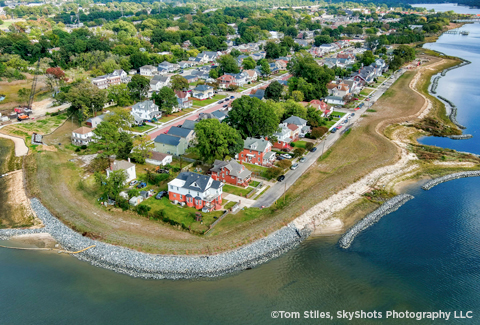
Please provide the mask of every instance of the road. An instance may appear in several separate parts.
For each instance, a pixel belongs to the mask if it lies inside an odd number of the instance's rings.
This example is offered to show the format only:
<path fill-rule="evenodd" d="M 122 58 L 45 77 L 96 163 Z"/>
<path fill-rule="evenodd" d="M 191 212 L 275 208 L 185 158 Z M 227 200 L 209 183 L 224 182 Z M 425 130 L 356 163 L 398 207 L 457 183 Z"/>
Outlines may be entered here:
<path fill-rule="evenodd" d="M 322 154 L 332 147 L 335 142 L 341 137 L 344 127 L 335 133 L 327 133 L 327 134 L 316 147 L 318 151 L 306 153 L 305 157 L 306 161 L 304 163 L 300 163 L 297 169 L 288 171 L 285 175 L 285 179 L 281 182 L 277 182 L 272 186 L 263 194 L 256 201 L 252 206 L 258 208 L 271 206 L 276 201 L 299 179 L 308 169 L 312 165 L 319 159 Z M 390 77 L 383 82 L 371 96 L 370 102 L 365 102 L 366 104 L 360 109 L 355 112 L 355 116 L 351 117 L 349 123 L 344 124 L 346 125 L 353 126 L 364 113 L 370 108 L 393 83 L 397 79 L 402 75 L 404 71 L 402 71 Z M 351 110 L 349 114 L 345 115 L 341 120 L 342 121 L 352 114 Z"/>
<path fill-rule="evenodd" d="M 232 92 L 222 92 L 228 96 L 234 96 L 235 98 L 226 103 L 217 104 L 218 102 L 213 103 L 206 106 L 198 109 L 186 115 L 177 118 L 162 125 L 158 128 L 149 132 L 148 134 L 151 140 L 156 139 L 154 138 L 163 133 L 167 133 L 172 126 L 179 126 L 183 124 L 187 120 L 195 120 L 199 117 L 200 113 L 210 113 L 219 109 L 223 109 L 223 105 L 228 104 L 230 105 L 232 101 L 244 95 L 248 95 L 253 90 L 268 85 L 272 82 L 278 80 L 287 80 L 290 76 L 289 74 L 285 74 L 280 76 L 275 77 L 271 80 L 265 81 L 240 93 Z"/>

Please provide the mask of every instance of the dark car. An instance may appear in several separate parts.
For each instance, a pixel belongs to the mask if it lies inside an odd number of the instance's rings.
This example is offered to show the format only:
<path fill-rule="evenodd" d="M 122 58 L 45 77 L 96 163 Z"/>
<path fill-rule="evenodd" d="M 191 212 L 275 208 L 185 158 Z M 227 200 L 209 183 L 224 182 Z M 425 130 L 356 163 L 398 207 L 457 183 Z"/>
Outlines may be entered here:
<path fill-rule="evenodd" d="M 167 192 L 165 191 L 160 191 L 155 197 L 156 199 L 160 199 L 165 196 L 166 196 Z"/>
<path fill-rule="evenodd" d="M 226 99 L 225 97 L 225 101 L 229 101 L 231 99 L 227 97 Z"/>
<path fill-rule="evenodd" d="M 227 108 L 228 107 L 227 103 L 226 105 L 223 105 L 223 108 Z"/>
<path fill-rule="evenodd" d="M 224 102 L 225 101 L 221 100 L 217 102 L 220 104 Z"/>
<path fill-rule="evenodd" d="M 351 113 L 352 118 L 354 115 L 355 117 L 355 113 Z"/>
<path fill-rule="evenodd" d="M 230 96 L 231 99 L 234 99 L 236 97 L 234 96 Z"/>
<path fill-rule="evenodd" d="M 313 147 L 311 150 L 311 152 L 315 152 L 317 149 L 317 147 Z"/>
<path fill-rule="evenodd" d="M 281 182 L 285 179 L 285 175 L 280 175 L 277 179 L 277 181 Z"/>
<path fill-rule="evenodd" d="M 145 188 L 147 185 L 145 182 L 141 182 L 137 185 L 137 189 Z"/>
<path fill-rule="evenodd" d="M 332 128 L 334 129 L 330 130 L 331 133 L 335 133 L 337 130 L 337 128 Z"/>

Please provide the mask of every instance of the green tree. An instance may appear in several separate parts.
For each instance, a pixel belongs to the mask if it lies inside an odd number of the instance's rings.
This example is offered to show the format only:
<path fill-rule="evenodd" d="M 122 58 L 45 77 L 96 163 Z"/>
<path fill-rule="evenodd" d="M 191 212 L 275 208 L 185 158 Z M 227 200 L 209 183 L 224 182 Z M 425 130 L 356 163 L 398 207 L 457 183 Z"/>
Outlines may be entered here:
<path fill-rule="evenodd" d="M 270 136 L 277 131 L 279 122 L 279 120 L 273 108 L 257 98 L 246 96 L 242 96 L 242 97 L 232 102 L 232 109 L 227 117 L 227 121 L 234 129 L 238 130 L 241 135 L 244 139 L 247 137 L 253 137 Z"/>
<path fill-rule="evenodd" d="M 107 156 L 116 155 L 121 145 L 120 142 L 120 133 L 117 126 L 114 124 L 106 121 L 102 121 L 93 131 L 95 135 L 95 141 L 91 143 L 90 147 L 97 151 L 102 151 L 102 156 L 106 157 Z"/>
<path fill-rule="evenodd" d="M 171 79 L 171 88 L 174 90 L 178 91 L 182 91 L 185 89 L 189 90 L 189 84 L 186 78 L 185 78 L 180 75 L 174 75 Z"/>
<path fill-rule="evenodd" d="M 281 56 L 280 53 L 280 46 L 273 42 L 267 42 L 266 47 L 265 45 L 266 57 L 268 59 L 275 59 Z"/>
<path fill-rule="evenodd" d="M 143 76 L 137 74 L 133 76 L 131 80 L 127 85 L 131 93 L 132 98 L 135 100 L 142 100 L 147 94 L 150 86 L 150 82 L 149 79 Z"/>
<path fill-rule="evenodd" d="M 123 108 L 116 108 L 104 118 L 104 121 L 107 122 L 114 124 L 119 130 L 120 131 L 127 131 L 131 130 L 131 127 L 134 122 L 134 118 L 131 114 L 130 110 Z"/>
<path fill-rule="evenodd" d="M 217 61 L 222 72 L 222 74 L 229 73 L 238 73 L 240 72 L 236 59 L 231 55 L 227 54 L 227 55 L 220 56 L 220 57 Z"/>
<path fill-rule="evenodd" d="M 283 85 L 281 85 L 278 81 L 274 81 L 269 84 L 265 91 L 265 98 L 268 99 L 272 99 L 276 101 L 280 101 L 279 100 L 282 95 L 283 89 Z"/>
<path fill-rule="evenodd" d="M 271 72 L 270 67 L 268 61 L 264 60 L 260 62 L 260 71 L 263 76 L 267 76 L 270 75 Z"/>
<path fill-rule="evenodd" d="M 171 88 L 167 87 L 162 87 L 158 93 L 154 93 L 152 97 L 152 98 L 157 106 L 158 105 L 160 110 L 164 112 L 168 115 L 172 113 L 173 109 L 177 104 L 177 99 L 174 92 Z"/>
<path fill-rule="evenodd" d="M 291 26 L 292 27 L 288 27 L 285 31 L 284 35 L 287 36 L 296 37 L 298 35 L 298 31 L 295 27 Z"/>
<path fill-rule="evenodd" d="M 330 36 L 324 35 L 320 35 L 316 37 L 315 38 L 315 46 L 319 46 L 323 44 L 329 44 L 333 42 L 333 40 Z"/>
<path fill-rule="evenodd" d="M 301 118 L 306 119 L 307 115 L 307 108 L 291 99 L 288 99 L 284 104 L 284 114 L 283 119 L 287 119 L 291 116 L 296 116 Z"/>
<path fill-rule="evenodd" d="M 373 63 L 374 63 L 376 58 L 372 52 L 373 51 L 368 50 L 363 53 L 361 57 L 360 62 L 364 64 L 364 66 L 368 66 Z"/>
<path fill-rule="evenodd" d="M 91 113 L 101 112 L 107 100 L 107 95 L 106 90 L 99 89 L 88 81 L 83 81 L 73 86 L 70 86 L 66 92 L 60 92 L 57 96 L 57 100 L 61 103 L 70 103 L 69 112 L 77 115 L 80 121 L 84 121 Z"/>
<path fill-rule="evenodd" d="M 108 89 L 108 99 L 113 101 L 119 106 L 127 106 L 132 104 L 132 100 L 130 96 L 130 91 L 126 84 L 122 83 L 121 84 L 115 85 L 111 85 Z"/>
<path fill-rule="evenodd" d="M 31 92 L 31 90 L 27 88 L 20 88 L 17 93 L 17 95 L 19 99 L 22 103 L 27 103 L 29 99 Z"/>
<path fill-rule="evenodd" d="M 216 119 L 207 119 L 199 121 L 195 126 L 195 145 L 190 150 L 198 154 L 204 162 L 211 163 L 216 159 L 223 160 L 227 155 L 232 157 L 239 153 L 243 148 L 243 141 L 240 135 L 236 130 L 225 123 L 221 123 Z"/>
<path fill-rule="evenodd" d="M 249 56 L 242 61 L 243 69 L 246 70 L 254 69 L 256 65 L 255 61 Z"/>
<path fill-rule="evenodd" d="M 122 190 L 127 179 L 127 173 L 123 170 L 111 171 L 108 178 L 105 174 L 99 172 L 95 172 L 94 177 L 96 182 L 99 186 L 102 191 L 102 196 L 105 201 L 108 197 L 114 199 L 118 197 L 120 192 Z"/>
<path fill-rule="evenodd" d="M 142 135 L 135 137 L 133 141 L 133 148 L 131 156 L 135 161 L 141 164 L 144 164 L 146 159 L 151 157 L 151 151 L 155 148 L 154 144 L 150 139 L 148 135 L 142 134 Z"/>
<path fill-rule="evenodd" d="M 301 91 L 297 90 L 293 91 L 292 92 L 292 96 L 293 100 L 297 101 L 295 102 L 300 102 L 304 100 L 304 95 Z"/>

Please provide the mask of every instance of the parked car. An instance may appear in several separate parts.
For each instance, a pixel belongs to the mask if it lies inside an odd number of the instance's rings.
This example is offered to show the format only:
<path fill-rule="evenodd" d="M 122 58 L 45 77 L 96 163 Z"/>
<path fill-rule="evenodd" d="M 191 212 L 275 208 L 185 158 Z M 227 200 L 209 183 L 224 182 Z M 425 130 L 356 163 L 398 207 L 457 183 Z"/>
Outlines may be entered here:
<path fill-rule="evenodd" d="M 299 159 L 299 162 L 302 163 L 306 161 L 306 158 L 303 157 Z"/>
<path fill-rule="evenodd" d="M 351 113 L 351 117 L 355 116 L 355 113 Z"/>
<path fill-rule="evenodd" d="M 224 102 L 225 101 L 221 100 L 217 102 L 220 104 Z"/>
<path fill-rule="evenodd" d="M 229 101 L 231 99 L 227 97 L 226 99 L 225 97 L 225 101 Z"/>
<path fill-rule="evenodd" d="M 285 159 L 285 158 L 281 156 L 277 156 L 277 160 L 279 160 L 280 161 Z"/>
<path fill-rule="evenodd" d="M 364 100 L 369 101 L 370 101 L 370 98 L 367 98 Z"/>
<path fill-rule="evenodd" d="M 354 101 L 360 100 L 357 98 L 353 98 Z"/>
<path fill-rule="evenodd" d="M 227 108 L 228 107 L 227 103 L 226 105 L 223 105 L 223 108 Z"/>
<path fill-rule="evenodd" d="M 145 188 L 147 185 L 145 182 L 140 182 L 137 186 L 136 185 L 137 189 Z"/>
<path fill-rule="evenodd" d="M 166 196 L 167 192 L 165 191 L 160 191 L 155 197 L 156 199 L 160 199 L 165 196 Z"/>
<path fill-rule="evenodd" d="M 230 99 L 234 99 L 236 97 L 234 96 L 230 96 Z"/>
<path fill-rule="evenodd" d="M 138 182 L 137 180 L 132 180 L 134 181 L 131 181 L 129 185 L 131 186 L 135 186 Z"/>
<path fill-rule="evenodd" d="M 295 170 L 297 168 L 298 168 L 299 165 L 300 164 L 297 163 L 293 164 L 290 168 L 290 169 Z"/>
<path fill-rule="evenodd" d="M 311 152 L 315 152 L 317 149 L 317 147 L 315 147 L 310 150 Z"/>
<path fill-rule="evenodd" d="M 286 159 L 290 159 L 293 157 L 291 155 L 287 154 L 283 154 L 280 156 Z"/>
<path fill-rule="evenodd" d="M 277 179 L 277 181 L 281 182 L 285 179 L 285 175 L 280 175 Z"/>

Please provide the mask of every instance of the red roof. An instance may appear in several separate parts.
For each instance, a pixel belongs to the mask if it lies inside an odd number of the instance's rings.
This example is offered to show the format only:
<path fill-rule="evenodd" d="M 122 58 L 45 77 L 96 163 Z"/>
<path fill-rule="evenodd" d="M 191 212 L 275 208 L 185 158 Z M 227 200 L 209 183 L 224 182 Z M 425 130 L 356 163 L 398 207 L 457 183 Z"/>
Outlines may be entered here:
<path fill-rule="evenodd" d="M 175 93 L 178 98 L 186 98 L 188 93 L 189 92 L 183 91 L 181 91 L 175 90 Z"/>
<path fill-rule="evenodd" d="M 290 130 L 294 131 L 298 129 L 299 127 L 297 125 L 293 124 L 288 124 L 287 126 Z"/>

